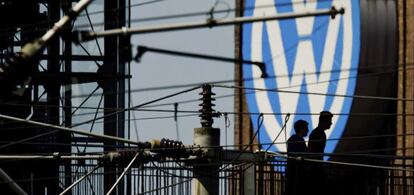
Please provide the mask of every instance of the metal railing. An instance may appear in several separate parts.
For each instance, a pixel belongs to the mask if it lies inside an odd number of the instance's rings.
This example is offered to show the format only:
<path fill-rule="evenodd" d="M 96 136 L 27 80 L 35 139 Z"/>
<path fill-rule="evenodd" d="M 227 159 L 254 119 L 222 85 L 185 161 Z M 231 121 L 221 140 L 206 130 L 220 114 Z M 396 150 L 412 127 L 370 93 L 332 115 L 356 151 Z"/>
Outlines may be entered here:
<path fill-rule="evenodd" d="M 389 169 L 374 167 L 366 167 L 326 163 L 321 162 L 319 163 L 302 161 L 293 168 L 285 159 L 271 159 L 270 160 L 255 162 L 243 162 L 224 164 L 221 165 L 219 174 L 220 194 L 225 195 L 232 195 L 255 194 L 278 195 L 289 194 L 288 187 L 291 184 L 294 189 L 299 189 L 312 194 L 312 185 L 316 184 L 313 181 L 317 180 L 317 189 L 332 194 L 342 194 L 409 195 L 413 195 L 413 176 L 412 167 L 404 166 L 396 164 L 388 164 Z M 193 180 L 193 167 L 185 162 L 175 161 L 166 161 L 164 162 L 150 162 L 146 164 L 133 167 L 123 180 L 124 194 L 146 194 L 155 195 L 164 194 L 169 195 L 182 194 L 186 195 L 195 194 Z M 92 194 L 104 194 L 103 188 L 104 167 L 101 167 L 71 190 L 73 194 L 85 195 Z M 73 181 L 81 177 L 94 168 L 94 164 L 72 165 L 73 172 L 72 177 Z M 304 171 L 301 173 L 288 174 L 289 169 L 298 169 Z M 321 170 L 318 174 L 311 170 Z M 120 173 L 124 170 L 120 169 L 116 172 Z M 61 184 L 65 183 L 62 177 Z M 204 177 L 210 177 L 208 174 Z"/>

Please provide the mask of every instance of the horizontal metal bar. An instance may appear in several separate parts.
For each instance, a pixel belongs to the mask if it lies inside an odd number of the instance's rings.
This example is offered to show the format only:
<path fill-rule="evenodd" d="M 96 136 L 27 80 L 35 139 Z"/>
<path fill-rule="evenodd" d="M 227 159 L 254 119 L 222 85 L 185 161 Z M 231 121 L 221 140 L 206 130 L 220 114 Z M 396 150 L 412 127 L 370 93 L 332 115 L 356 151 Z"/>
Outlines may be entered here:
<path fill-rule="evenodd" d="M 68 156 L 62 155 L 64 156 L 54 155 L 0 155 L 0 160 L 34 160 L 32 159 L 47 160 L 55 159 L 64 160 L 98 160 L 104 157 L 104 155 L 87 155 L 83 156 L 75 155 Z"/>
<path fill-rule="evenodd" d="M 81 55 L 71 55 L 70 58 L 70 60 L 75 61 L 102 61 L 104 60 L 104 56 L 99 56 Z M 39 56 L 39 60 L 47 60 L 49 56 L 48 55 L 40 54 Z M 8 58 L 11 56 L 7 54 L 0 54 L 0 59 L 3 58 Z M 63 55 L 58 55 L 58 59 L 61 60 L 65 60 L 67 57 Z"/>
<path fill-rule="evenodd" d="M 342 8 L 338 10 L 333 7 L 330 9 L 328 9 L 311 12 L 308 11 L 300 13 L 288 13 L 280 14 L 273 16 L 262 16 L 242 17 L 238 17 L 220 20 L 210 19 L 206 21 L 192 22 L 165 25 L 143 28 L 125 28 L 108 30 L 100 32 L 86 31 L 75 31 L 73 39 L 79 42 L 88 41 L 100 37 L 122 35 L 139 34 L 170 31 L 190 29 L 203 28 L 210 28 L 218 26 L 222 26 L 256 22 L 260 22 L 272 20 L 279 20 L 304 17 L 315 16 L 330 15 L 332 18 L 338 14 L 344 14 L 344 9 Z"/>
<path fill-rule="evenodd" d="M 68 58 L 73 61 L 102 61 L 104 60 L 104 56 L 99 56 L 81 55 L 72 55 Z M 46 60 L 48 59 L 48 55 L 40 55 L 39 59 L 42 60 Z M 63 55 L 60 55 L 58 56 L 59 60 L 65 60 L 67 57 Z"/>
<path fill-rule="evenodd" d="M 5 119 L 36 125 L 47 127 L 61 131 L 78 134 L 82 135 L 89 136 L 101 139 L 115 141 L 137 145 L 144 146 L 148 146 L 148 142 L 142 142 L 134 141 L 127 139 L 113 136 L 90 133 L 89 130 L 77 130 L 65 127 L 35 121 L 5 115 L 0 114 L 0 118 Z"/>

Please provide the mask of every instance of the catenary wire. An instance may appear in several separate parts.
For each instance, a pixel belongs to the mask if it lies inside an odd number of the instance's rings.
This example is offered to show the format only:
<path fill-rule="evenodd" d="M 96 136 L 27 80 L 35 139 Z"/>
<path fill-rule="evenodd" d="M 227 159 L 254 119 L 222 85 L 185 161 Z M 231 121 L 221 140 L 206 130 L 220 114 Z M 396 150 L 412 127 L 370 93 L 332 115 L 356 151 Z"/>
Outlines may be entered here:
<path fill-rule="evenodd" d="M 80 17 L 88 17 L 91 15 L 100 14 L 98 13 L 113 12 L 124 8 L 133 7 L 137 7 L 154 3 L 160 2 L 166 0 L 151 0 L 153 1 L 142 2 L 130 5 L 125 7 L 119 8 L 105 9 L 107 10 L 93 12 L 89 13 L 81 14 L 78 15 L 78 19 Z M 0 29 L 0 34 L 3 34 L 12 28 L 23 28 L 38 27 L 42 25 L 49 25 L 54 23 L 58 21 L 59 20 L 49 20 L 47 21 L 38 22 L 32 23 L 22 24 L 22 25 L 5 28 Z M 94 24 L 90 23 L 92 24 L 88 24 L 88 27 Z M 39 28 L 37 29 L 41 29 L 43 28 Z M 46 28 L 44 29 L 48 29 L 50 28 Z"/>
<path fill-rule="evenodd" d="M 278 87 L 278 89 L 287 89 L 293 87 L 298 87 L 302 86 L 313 85 L 321 83 L 330 82 L 347 79 L 362 78 L 373 76 L 378 76 L 384 74 L 393 73 L 399 70 L 391 70 L 389 71 L 384 71 L 372 73 L 363 74 L 352 77 L 337 79 L 333 79 L 312 83 L 303 83 L 299 85 L 289 86 Z M 157 90 L 175 89 L 176 88 L 192 87 L 204 84 L 204 83 L 198 83 L 179 85 L 173 85 L 169 86 L 159 87 L 144 88 L 131 90 L 131 92 L 143 92 Z M 36 106 L 48 108 L 49 107 L 54 107 L 51 105 L 46 105 L 48 106 L 42 105 L 31 104 L 15 103 L 0 103 L 5 105 L 24 106 Z M 104 93 L 95 93 L 93 94 L 90 93 L 86 95 L 75 95 L 73 98 L 96 96 L 104 94 Z M 232 82 L 235 82 L 235 80 L 225 80 L 221 81 L 213 81 L 207 83 L 216 84 Z M 331 72 L 342 71 L 347 71 L 348 69 L 344 70 L 336 70 L 320 72 L 306 73 L 309 74 L 319 74 Z M 159 104 L 142 106 L 145 107 L 162 106 L 174 104 L 172 103 L 166 103 L 164 104 Z M 178 101 L 179 104 L 188 103 L 198 101 L 198 100 L 194 99 L 192 100 Z M 215 97 L 216 99 L 236 96 L 233 94 L 230 95 L 218 96 Z M 359 71 L 367 70 L 375 68 L 380 68 L 386 66 L 376 66 L 378 67 L 365 68 Z M 98 109 L 93 107 L 84 107 L 78 106 L 79 108 L 86 109 Z M 243 80 L 246 81 L 258 79 L 262 78 L 248 78 Z M 287 75 L 280 75 L 276 77 L 294 76 L 294 74 Z M 414 69 L 414 64 L 410 64 L 410 69 Z M 255 92 L 246 92 L 243 94 L 250 94 Z M 113 110 L 113 108 L 98 108 L 101 109 L 109 109 Z M 116 94 L 122 93 L 121 91 Z M 105 93 L 106 94 L 113 94 L 111 93 Z M 63 107 L 65 106 L 60 106 Z"/>
<path fill-rule="evenodd" d="M 57 129 L 67 131 L 69 128 L 43 123 L 22 119 L 20 119 L 13 117 L 2 115 L 0 115 L 3 119 L 7 119 L 24 122 L 37 125 L 42 124 L 39 126 L 46 126 Z M 147 102 L 136 106 L 132 107 L 133 109 L 159 101 L 166 99 L 189 92 L 200 88 L 198 86 L 196 87 L 185 90 L 172 94 Z M 71 128 L 92 122 L 94 122 L 100 119 L 117 114 L 123 112 L 124 112 L 128 109 L 123 109 L 120 111 L 116 111 L 112 113 L 99 117 L 79 123 L 72 125 L 71 124 Z M 30 139 L 34 139 L 40 137 L 38 136 L 42 136 L 58 132 L 58 130 L 53 130 L 55 131 L 51 131 L 41 134 L 43 135 L 37 135 L 33 136 L 30 138 L 25 138 L 24 141 L 29 141 Z M 7 144 L 7 146 L 10 146 L 15 144 L 23 140 L 19 140 L 12 143 Z M 134 144 L 136 143 L 125 139 L 122 139 L 123 142 L 128 142 Z M 99 136 L 102 138 L 107 137 L 109 136 L 103 135 L 93 135 L 95 136 Z M 80 133 L 84 133 L 85 135 L 85 132 L 79 131 L 77 132 Z M 116 138 L 120 141 L 121 141 L 121 138 Z M 115 139 L 115 137 L 112 137 L 112 139 Z M 2 147 L 4 146 L 0 146 L 0 148 Z"/>
<path fill-rule="evenodd" d="M 236 11 L 236 7 L 231 9 L 225 9 L 209 11 L 194 12 L 168 15 L 151 17 L 136 19 L 131 19 L 131 22 L 142 22 L 155 21 L 169 19 L 177 19 L 182 18 L 199 16 L 213 14 L 225 13 L 232 12 Z M 81 14 L 77 17 L 85 17 L 89 16 L 103 13 L 108 12 L 113 12 L 118 10 L 123 9 L 142 6 L 146 5 L 160 2 L 166 0 L 151 0 L 153 1 L 142 2 L 119 8 L 105 9 L 107 10 L 91 12 L 87 14 Z M 262 9 L 277 6 L 287 6 L 301 3 L 303 2 L 295 2 L 291 3 L 280 3 L 250 7 L 246 7 L 242 10 Z M 26 28 L 31 27 L 37 27 L 42 25 L 55 23 L 57 21 L 45 21 L 41 22 L 20 25 L 21 28 L 26 27 Z M 4 28 L 0 30 L 0 34 L 2 34 L 9 30 L 10 28 Z M 92 24 L 86 24 L 84 25 L 75 26 L 78 28 L 88 27 Z M 103 25 L 103 23 L 93 23 L 92 26 L 98 26 Z M 324 1 L 331 1 L 329 0 L 321 0 Z M 332 0 L 335 1 L 340 1 L 338 0 Z M 11 27 L 16 28 L 18 27 Z"/>
<path fill-rule="evenodd" d="M 385 68 L 398 68 L 395 70 L 390 70 L 379 72 L 373 73 L 369 73 L 358 75 L 354 77 L 349 78 L 357 78 L 372 75 L 379 75 L 382 73 L 386 74 L 395 72 L 400 71 L 401 65 L 394 66 L 390 67 L 389 65 L 380 65 L 364 68 L 341 69 L 338 69 L 327 71 L 308 72 L 302 73 L 293 74 L 279 75 L 271 75 L 264 79 L 273 79 L 277 77 L 286 77 L 299 76 L 303 74 L 317 74 L 332 73 L 344 71 L 365 71 L 374 69 Z M 143 88 L 133 89 L 131 91 L 132 93 L 143 92 L 163 90 L 167 90 L 181 88 L 185 88 L 190 87 L 199 86 L 206 83 L 214 84 L 218 84 L 229 83 L 239 81 L 236 79 L 230 79 L 228 80 L 210 81 L 193 83 L 176 85 L 170 85 L 154 87 Z M 259 80 L 264 78 L 258 77 L 251 77 L 242 79 L 242 81 L 246 81 Z M 80 94 L 78 95 L 74 95 L 73 98 L 80 98 L 88 96 L 90 94 Z M 414 62 L 409 64 L 410 69 L 414 69 Z M 114 92 L 114 94 L 125 93 L 123 92 Z M 327 80 L 323 82 L 328 82 L 331 80 Z M 95 95 L 100 95 L 100 93 L 96 93 Z M 340 79 L 333 79 L 334 81 Z M 346 77 L 342 79 L 347 79 Z M 284 87 L 289 87 L 288 85 Z"/>
<path fill-rule="evenodd" d="M 211 86 L 221 88 L 242 89 L 246 90 L 263 91 L 271 92 L 284 93 L 303 94 L 310 95 L 329 96 L 334 97 L 355 98 L 360 99 L 381 100 L 402 101 L 414 101 L 414 99 L 404 98 L 383 97 L 379 96 L 378 96 L 355 95 L 335 94 L 329 93 L 307 92 L 292 91 L 273 89 L 258 88 L 239 86 L 235 86 L 214 84 Z"/>
<path fill-rule="evenodd" d="M 301 116 L 318 115 L 321 113 L 308 113 L 306 112 L 288 113 L 277 112 L 269 113 L 243 112 L 222 111 L 218 111 L 219 114 L 225 113 L 233 115 L 239 115 L 237 114 L 248 115 L 269 115 L 273 116 L 282 115 L 286 115 L 288 114 Z M 333 113 L 333 115 L 342 116 L 342 115 L 360 117 L 368 117 L 389 116 L 414 116 L 414 114 L 404 113 L 406 114 L 400 113 Z M 195 110 L 177 110 L 179 111 L 164 109 L 131 109 L 131 111 L 148 112 L 160 112 L 175 113 L 173 112 L 182 113 L 188 113 L 184 115 L 180 115 L 179 117 L 188 117 L 195 116 L 199 114 L 199 111 Z M 151 117 L 139 118 L 136 120 L 140 120 L 163 119 L 174 118 L 174 116 L 154 116 L 156 117 Z M 10 128 L 6 127 L 2 129 L 27 129 L 32 128 L 38 126 L 25 126 L 23 127 L 14 127 Z M 121 122 L 125 122 L 128 120 L 123 120 L 125 121 L 121 121 Z M 98 121 L 97 121 L 96 123 L 103 123 Z M 80 124 L 81 123 L 78 123 L 74 125 Z M 81 125 L 84 125 L 88 123 L 86 123 Z M 15 122 L 11 122 L 9 123 L 13 123 Z"/>

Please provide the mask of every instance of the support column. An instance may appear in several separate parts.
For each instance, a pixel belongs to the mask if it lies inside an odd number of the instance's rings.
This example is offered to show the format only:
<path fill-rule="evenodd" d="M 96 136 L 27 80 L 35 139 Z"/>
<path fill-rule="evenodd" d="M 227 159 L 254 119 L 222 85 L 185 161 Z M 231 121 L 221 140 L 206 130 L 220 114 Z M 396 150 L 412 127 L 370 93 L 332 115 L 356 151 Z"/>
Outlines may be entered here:
<path fill-rule="evenodd" d="M 219 194 L 219 167 L 218 163 L 216 159 L 205 159 L 198 165 L 194 165 L 194 185 L 195 195 L 214 195 Z M 194 144 L 199 146 L 209 148 L 207 149 L 212 150 L 211 146 L 219 146 L 220 140 L 220 129 L 216 128 L 208 127 L 203 127 L 199 128 L 194 128 Z M 207 165 L 211 163 L 213 165 Z"/>
<path fill-rule="evenodd" d="M 72 73 L 72 48 L 71 29 L 67 28 L 69 29 L 64 29 L 62 33 L 62 37 L 64 45 L 63 58 L 64 56 L 64 73 Z M 64 117 L 64 127 L 72 127 L 72 85 L 64 85 L 64 103 L 63 107 Z M 72 171 L 71 162 L 65 162 L 64 164 L 65 180 L 64 178 L 65 184 L 64 182 L 65 187 L 71 186 L 72 180 Z M 66 12 L 71 9 L 72 5 L 70 0 L 62 1 L 62 11 Z M 65 133 L 62 138 L 63 143 L 72 144 L 71 134 Z M 71 146 L 62 146 L 60 152 L 71 153 Z"/>
<path fill-rule="evenodd" d="M 413 10 L 414 6 L 414 0 L 398 0 L 399 39 L 399 55 L 398 94 L 398 98 L 414 99 L 414 71 L 413 67 L 414 61 L 414 14 Z M 399 114 L 397 121 L 397 134 L 402 136 L 397 136 L 396 156 L 414 156 L 414 112 L 414 102 L 410 101 L 398 101 L 398 113 Z M 403 188 L 401 189 L 395 189 L 395 192 L 401 192 L 405 194 L 413 194 L 412 188 L 413 184 L 413 173 L 407 171 L 396 174 L 403 178 L 395 182 Z M 395 164 L 412 168 L 414 165 L 412 160 L 397 160 Z"/>
<path fill-rule="evenodd" d="M 246 102 L 245 90 L 241 88 L 236 88 L 234 92 L 235 94 L 234 106 L 236 114 L 234 116 L 234 130 L 235 134 L 234 141 L 235 145 L 239 145 L 238 149 L 242 150 L 243 148 L 242 144 L 248 144 L 253 137 L 252 123 L 251 123 L 249 115 L 243 114 L 248 112 L 247 101 Z M 244 59 L 242 53 L 242 42 L 243 24 L 236 24 L 235 27 L 235 59 Z M 238 86 L 244 86 L 243 75 L 243 64 L 238 61 L 235 65 L 235 84 Z M 243 17 L 244 0 L 236 0 L 236 17 Z M 253 145 L 248 150 L 253 151 L 254 150 Z M 255 143 L 257 143 L 255 139 Z"/>
<path fill-rule="evenodd" d="M 104 95 L 104 108 L 113 108 L 104 110 L 104 115 L 112 115 L 104 118 L 104 134 L 115 136 L 124 137 L 124 112 L 114 115 L 112 114 L 119 109 L 125 109 L 125 104 L 124 97 L 125 89 L 124 80 L 113 79 L 106 79 L 101 82 Z M 125 63 L 124 54 L 121 53 L 121 48 L 125 46 L 127 39 L 116 36 L 112 36 L 110 37 L 105 37 L 104 42 L 104 63 L 98 72 L 105 75 L 110 75 L 125 74 Z M 125 0 L 104 0 L 104 24 L 105 30 L 116 29 L 125 26 Z M 108 192 L 111 186 L 114 184 L 117 179 L 117 173 L 120 173 L 124 170 L 115 166 L 108 166 L 104 168 L 104 193 Z M 112 194 L 124 194 L 123 181 L 120 183 Z M 112 141 L 105 141 L 104 145 L 121 145 L 123 144 Z M 109 151 L 113 149 L 110 147 L 104 147 L 104 151 Z"/>
<path fill-rule="evenodd" d="M 53 178 L 42 182 L 35 182 L 35 194 L 39 193 L 44 194 L 47 192 L 47 194 L 56 194 L 60 191 L 59 186 L 59 165 L 57 161 L 53 161 L 49 162 L 40 162 L 39 165 L 41 167 L 39 173 L 37 173 L 37 177 L 46 177 Z M 45 84 L 44 86 L 47 93 L 47 123 L 55 125 L 60 125 L 60 119 L 60 84 L 50 82 Z M 59 58 L 60 52 L 60 42 L 59 37 L 54 37 L 56 38 L 51 39 L 47 47 L 47 72 L 52 74 L 56 74 L 60 72 L 60 62 Z M 48 12 L 50 21 L 55 21 L 61 19 L 61 6 L 60 1 L 48 1 Z M 64 143 L 64 138 L 66 133 L 62 132 L 58 132 L 47 137 L 49 138 L 48 143 Z M 57 146 L 49 146 L 46 152 L 53 152 L 58 151 L 62 149 Z"/>
<path fill-rule="evenodd" d="M 220 143 L 220 129 L 212 127 L 213 121 L 213 117 L 218 116 L 212 108 L 212 101 L 216 99 L 211 96 L 215 94 L 211 92 L 211 85 L 203 85 L 203 92 L 199 94 L 202 95 L 202 104 L 200 104 L 202 107 L 200 116 L 202 120 L 200 120 L 202 127 L 194 129 L 194 145 L 203 147 L 207 153 L 212 154 L 213 158 L 209 157 L 209 158 L 202 159 L 197 163 L 193 166 L 194 181 L 193 179 L 194 190 L 193 194 L 198 195 L 214 195 L 219 194 L 219 160 L 217 157 L 220 151 L 219 147 Z"/>

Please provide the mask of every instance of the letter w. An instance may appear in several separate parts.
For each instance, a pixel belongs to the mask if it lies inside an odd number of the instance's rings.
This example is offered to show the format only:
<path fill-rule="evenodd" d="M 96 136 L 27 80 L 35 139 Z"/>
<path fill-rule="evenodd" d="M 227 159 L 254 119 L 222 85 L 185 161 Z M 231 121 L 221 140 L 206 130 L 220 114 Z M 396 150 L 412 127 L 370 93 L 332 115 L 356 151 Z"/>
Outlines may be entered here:
<path fill-rule="evenodd" d="M 311 39 L 303 39 L 299 40 L 293 68 L 293 76 L 291 78 L 284 76 L 280 77 L 276 77 L 277 87 L 289 87 L 289 91 L 300 91 L 304 81 L 308 84 L 313 84 L 306 86 L 308 92 L 327 93 L 329 83 L 318 83 L 321 81 L 328 81 L 331 76 L 330 70 L 332 70 L 340 23 L 339 19 L 329 20 L 326 38 L 320 70 L 317 70 L 314 57 L 313 44 Z M 266 21 L 267 28 L 268 40 L 263 40 L 262 22 L 253 24 L 252 39 L 252 60 L 265 61 L 270 61 L 270 59 L 262 59 L 262 41 L 269 41 L 274 69 L 274 75 L 289 75 L 285 53 L 288 47 L 283 44 L 283 39 L 279 23 L 279 21 Z M 295 94 L 279 93 L 280 107 L 282 113 L 288 112 L 293 113 L 297 111 L 299 94 Z M 314 17 L 297 18 L 295 21 L 298 37 L 305 36 L 309 37 L 312 33 L 314 24 Z M 313 113 L 318 113 L 323 109 L 326 101 L 326 97 L 313 95 L 308 95 L 310 111 Z M 316 11 L 317 5 L 315 1 L 303 3 L 293 3 L 293 8 L 294 12 Z M 262 9 L 255 9 L 254 16 L 266 16 L 278 14 L 275 7 L 269 7 Z M 256 7 L 264 7 L 275 3 L 271 0 L 258 0 L 254 3 Z M 313 116 L 312 121 L 316 121 L 317 116 Z M 324 72 L 319 75 L 314 72 Z"/>

